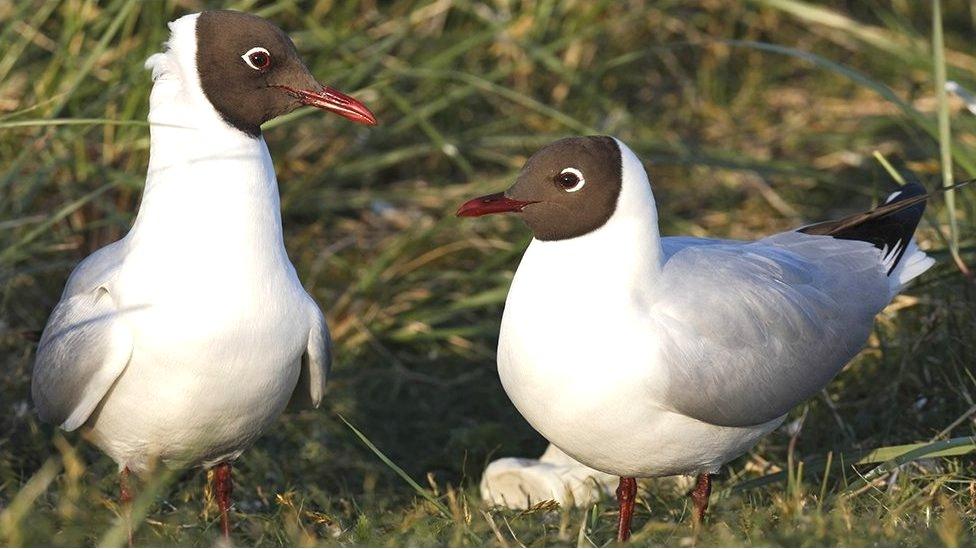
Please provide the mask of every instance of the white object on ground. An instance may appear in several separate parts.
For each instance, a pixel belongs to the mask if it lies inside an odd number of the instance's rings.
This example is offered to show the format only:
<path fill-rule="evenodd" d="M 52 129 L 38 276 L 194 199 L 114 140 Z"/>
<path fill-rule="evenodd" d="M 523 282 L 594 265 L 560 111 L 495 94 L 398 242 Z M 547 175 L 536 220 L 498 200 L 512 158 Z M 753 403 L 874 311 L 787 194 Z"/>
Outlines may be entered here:
<path fill-rule="evenodd" d="M 590 505 L 604 496 L 612 496 L 619 480 L 616 476 L 610 475 L 588 467 L 574 460 L 556 447 L 550 444 L 543 455 L 538 459 L 507 457 L 492 461 L 483 473 L 480 489 L 483 500 L 495 505 L 516 509 L 526 509 L 543 502 L 551 500 L 564 507 L 574 506 L 583 507 Z"/>

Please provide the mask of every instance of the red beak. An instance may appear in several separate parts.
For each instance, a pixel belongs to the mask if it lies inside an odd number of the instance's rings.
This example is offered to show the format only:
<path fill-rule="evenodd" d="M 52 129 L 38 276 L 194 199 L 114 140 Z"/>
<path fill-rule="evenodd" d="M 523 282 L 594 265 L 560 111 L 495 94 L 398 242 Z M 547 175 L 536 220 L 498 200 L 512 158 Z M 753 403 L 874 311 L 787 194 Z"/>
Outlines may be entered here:
<path fill-rule="evenodd" d="M 315 91 L 292 88 L 288 86 L 279 85 L 278 87 L 294 97 L 304 104 L 332 112 L 355 122 L 371 126 L 377 125 L 377 120 L 371 111 L 361 102 L 337 90 L 324 85 L 321 91 Z"/>
<path fill-rule="evenodd" d="M 527 206 L 538 201 L 522 201 L 513 199 L 506 196 L 502 193 L 495 193 L 470 200 L 461 205 L 456 214 L 459 217 L 476 217 L 495 213 L 514 212 L 520 212 Z"/>

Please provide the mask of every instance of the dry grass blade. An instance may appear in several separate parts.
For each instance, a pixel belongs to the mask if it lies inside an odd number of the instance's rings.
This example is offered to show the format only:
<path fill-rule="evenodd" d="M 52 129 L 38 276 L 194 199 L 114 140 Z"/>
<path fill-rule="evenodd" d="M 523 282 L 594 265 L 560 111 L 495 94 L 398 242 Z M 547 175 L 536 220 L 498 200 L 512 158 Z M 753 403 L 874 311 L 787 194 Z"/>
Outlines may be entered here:
<path fill-rule="evenodd" d="M 169 487 L 178 472 L 171 470 L 160 470 L 153 475 L 150 481 L 145 484 L 131 505 L 131 514 L 127 517 L 123 514 L 119 515 L 110 529 L 103 534 L 98 543 L 98 547 L 120 547 L 125 543 L 128 535 L 128 530 L 130 523 L 134 535 L 145 520 L 150 511 L 163 491 Z"/>
<path fill-rule="evenodd" d="M 20 531 L 20 524 L 30 512 L 35 500 L 47 490 L 61 469 L 61 463 L 55 458 L 49 458 L 36 473 L 32 475 L 15 496 L 0 512 L 0 540 L 8 546 L 17 546 L 24 543 L 23 536 Z"/>

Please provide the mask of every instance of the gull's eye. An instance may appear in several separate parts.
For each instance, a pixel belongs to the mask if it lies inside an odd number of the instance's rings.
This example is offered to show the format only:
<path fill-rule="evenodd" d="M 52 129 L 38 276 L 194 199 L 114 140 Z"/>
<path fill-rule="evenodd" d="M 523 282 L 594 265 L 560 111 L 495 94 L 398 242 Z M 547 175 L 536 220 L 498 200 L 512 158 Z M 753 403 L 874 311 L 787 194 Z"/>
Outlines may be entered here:
<path fill-rule="evenodd" d="M 271 65 L 271 57 L 269 52 L 265 48 L 259 47 L 254 47 L 241 56 L 245 63 L 253 69 L 260 71 L 266 70 Z"/>
<path fill-rule="evenodd" d="M 556 177 L 556 184 L 562 189 L 567 192 L 575 192 L 580 190 L 585 184 L 585 180 L 581 171 L 575 168 L 564 168 Z"/>

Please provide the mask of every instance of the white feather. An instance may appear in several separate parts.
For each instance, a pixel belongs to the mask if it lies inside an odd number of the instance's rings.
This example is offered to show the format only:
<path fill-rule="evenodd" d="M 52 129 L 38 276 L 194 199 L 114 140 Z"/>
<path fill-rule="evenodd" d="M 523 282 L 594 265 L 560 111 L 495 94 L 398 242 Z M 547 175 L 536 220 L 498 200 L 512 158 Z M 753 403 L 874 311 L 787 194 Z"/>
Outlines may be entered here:
<path fill-rule="evenodd" d="M 913 237 L 909 242 L 905 251 L 901 259 L 898 264 L 888 277 L 889 283 L 889 295 L 892 299 L 910 283 L 914 279 L 922 274 L 935 265 L 935 259 L 930 257 L 918 248 L 916 241 Z"/>

